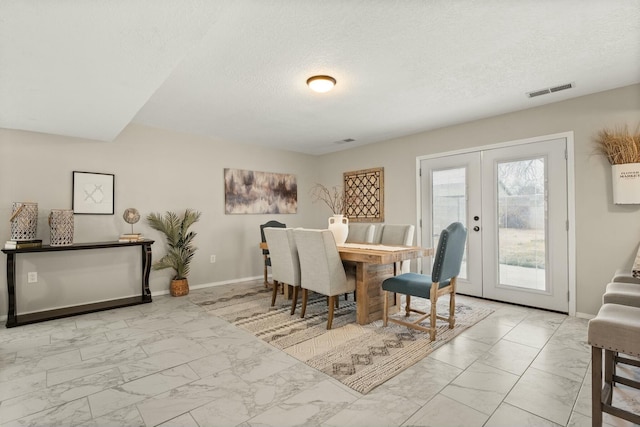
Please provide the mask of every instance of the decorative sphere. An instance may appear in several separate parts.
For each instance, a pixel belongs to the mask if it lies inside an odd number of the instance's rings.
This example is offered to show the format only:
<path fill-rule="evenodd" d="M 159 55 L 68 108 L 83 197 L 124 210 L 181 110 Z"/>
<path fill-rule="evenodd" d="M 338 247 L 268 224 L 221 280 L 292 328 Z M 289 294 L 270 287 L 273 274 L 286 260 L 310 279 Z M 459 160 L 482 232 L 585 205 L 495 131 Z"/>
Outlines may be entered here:
<path fill-rule="evenodd" d="M 130 224 L 134 224 L 138 222 L 140 219 L 140 215 L 137 209 L 133 208 L 126 208 L 124 212 L 123 217 L 125 221 L 126 222 Z"/>

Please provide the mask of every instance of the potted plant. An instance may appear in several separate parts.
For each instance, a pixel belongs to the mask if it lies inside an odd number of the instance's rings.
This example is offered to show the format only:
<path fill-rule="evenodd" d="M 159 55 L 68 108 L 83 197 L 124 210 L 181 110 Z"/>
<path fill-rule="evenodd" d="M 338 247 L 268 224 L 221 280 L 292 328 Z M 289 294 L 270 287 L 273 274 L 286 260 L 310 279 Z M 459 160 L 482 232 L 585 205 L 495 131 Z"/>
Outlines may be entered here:
<path fill-rule="evenodd" d="M 331 209 L 333 216 L 328 218 L 328 229 L 332 231 L 336 244 L 340 245 L 344 244 L 347 238 L 349 229 L 348 226 L 348 218 L 344 217 L 344 213 L 346 208 L 346 199 L 343 189 L 339 186 L 335 186 L 330 189 L 321 184 L 317 183 L 312 187 L 310 193 L 313 202 L 322 201 Z"/>
<path fill-rule="evenodd" d="M 635 133 L 631 133 L 626 125 L 615 129 L 604 129 L 599 132 L 596 138 L 596 142 L 599 152 L 606 156 L 612 167 L 613 200 L 615 204 L 636 204 L 640 203 L 640 126 L 636 129 Z"/>
<path fill-rule="evenodd" d="M 188 230 L 191 225 L 199 220 L 201 213 L 187 208 L 182 216 L 168 210 L 163 216 L 157 213 L 150 213 L 146 219 L 152 228 L 161 232 L 165 235 L 168 249 L 167 253 L 159 260 L 153 263 L 153 270 L 159 270 L 169 268 L 173 269 L 175 273 L 172 279 L 170 287 L 170 292 L 172 296 L 180 296 L 187 295 L 189 291 L 187 276 L 190 270 L 190 264 L 197 248 L 192 243 L 196 233 Z"/>

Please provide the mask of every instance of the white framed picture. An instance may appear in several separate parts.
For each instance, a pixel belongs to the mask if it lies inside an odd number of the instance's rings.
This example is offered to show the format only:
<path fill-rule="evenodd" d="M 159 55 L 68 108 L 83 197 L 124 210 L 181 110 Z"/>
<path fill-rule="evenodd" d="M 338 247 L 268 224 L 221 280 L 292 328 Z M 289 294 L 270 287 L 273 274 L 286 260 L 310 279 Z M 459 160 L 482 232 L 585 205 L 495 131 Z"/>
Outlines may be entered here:
<path fill-rule="evenodd" d="M 91 172 L 73 171 L 73 181 L 72 208 L 75 214 L 89 214 L 114 215 L 114 174 L 98 173 Z"/>

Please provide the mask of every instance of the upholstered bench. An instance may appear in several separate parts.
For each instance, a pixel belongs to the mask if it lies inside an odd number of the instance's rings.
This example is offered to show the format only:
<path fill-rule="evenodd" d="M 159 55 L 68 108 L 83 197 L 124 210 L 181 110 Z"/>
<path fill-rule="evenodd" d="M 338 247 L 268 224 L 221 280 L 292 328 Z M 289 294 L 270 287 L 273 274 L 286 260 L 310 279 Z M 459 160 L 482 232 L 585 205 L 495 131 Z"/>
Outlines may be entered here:
<path fill-rule="evenodd" d="M 632 283 L 618 282 L 614 282 L 607 284 L 605 292 L 603 295 L 603 304 L 614 304 L 625 305 L 635 307 L 640 307 L 640 285 Z"/>
<path fill-rule="evenodd" d="M 634 277 L 632 270 L 618 269 L 611 280 L 611 282 L 620 282 L 629 283 L 640 284 L 640 278 Z"/>
<path fill-rule="evenodd" d="M 620 383 L 640 390 L 640 382 L 619 376 L 614 373 L 615 361 L 615 353 L 619 352 L 635 357 L 640 357 L 640 308 L 615 304 L 606 304 L 601 307 L 597 316 L 588 323 L 588 342 L 592 348 L 592 426 L 602 426 L 602 413 L 605 412 L 636 424 L 640 424 L 640 415 L 628 411 L 612 405 L 614 383 Z M 604 364 L 604 386 L 603 383 L 603 372 L 602 353 L 603 349 L 605 353 Z"/>

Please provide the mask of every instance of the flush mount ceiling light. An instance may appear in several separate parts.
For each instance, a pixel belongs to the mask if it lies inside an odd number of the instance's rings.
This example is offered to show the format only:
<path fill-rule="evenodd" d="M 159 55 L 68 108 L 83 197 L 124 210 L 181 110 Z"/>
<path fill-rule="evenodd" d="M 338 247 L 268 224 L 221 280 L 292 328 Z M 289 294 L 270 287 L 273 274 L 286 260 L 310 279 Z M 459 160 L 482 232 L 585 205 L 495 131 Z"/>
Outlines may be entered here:
<path fill-rule="evenodd" d="M 319 75 L 310 77 L 307 81 L 307 85 L 311 88 L 310 89 L 316 92 L 322 93 L 330 91 L 335 85 L 337 81 L 333 77 L 325 75 Z"/>

